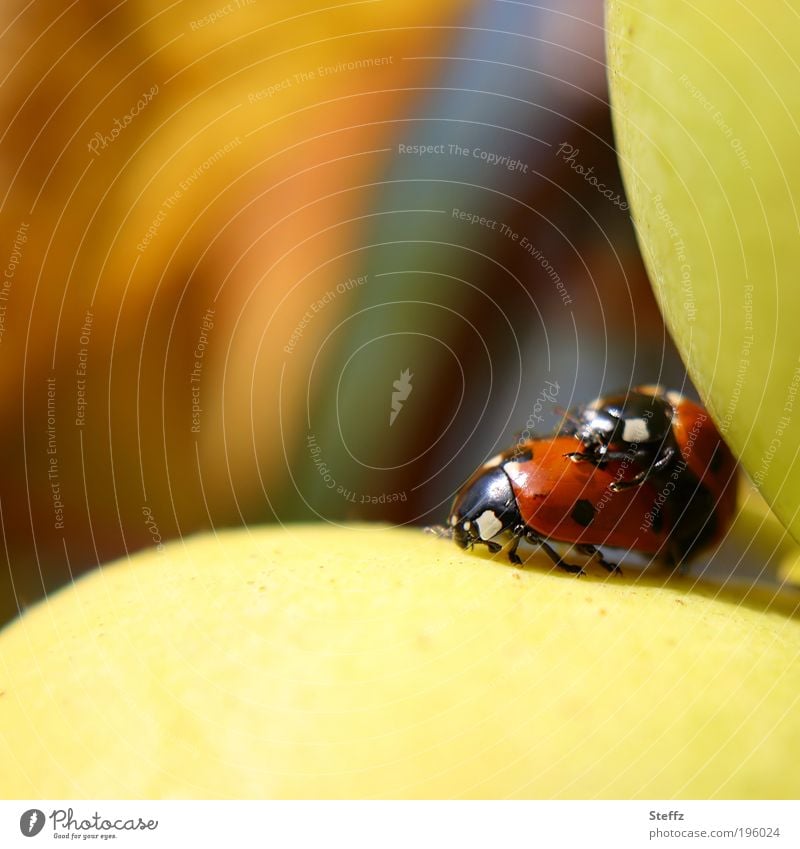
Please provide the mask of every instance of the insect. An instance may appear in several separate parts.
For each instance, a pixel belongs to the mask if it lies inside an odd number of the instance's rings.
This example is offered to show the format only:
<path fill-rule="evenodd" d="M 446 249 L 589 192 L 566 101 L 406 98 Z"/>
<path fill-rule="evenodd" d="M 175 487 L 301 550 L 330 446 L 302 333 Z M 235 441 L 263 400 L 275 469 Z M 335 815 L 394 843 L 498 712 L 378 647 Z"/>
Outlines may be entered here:
<path fill-rule="evenodd" d="M 636 474 L 616 481 L 611 485 L 615 490 L 638 485 L 651 475 L 663 470 L 678 456 L 679 448 L 673 426 L 678 405 L 690 405 L 682 408 L 688 410 L 697 405 L 672 392 L 671 400 L 659 386 L 635 388 L 628 393 L 620 393 L 599 398 L 567 414 L 561 432 L 574 435 L 582 441 L 581 448 L 571 453 L 569 458 L 576 462 L 591 462 L 600 465 L 610 460 L 630 458 L 635 459 Z"/>
<path fill-rule="evenodd" d="M 598 400 L 572 414 L 562 430 L 546 438 L 528 440 L 497 456 L 476 471 L 456 496 L 449 519 L 454 540 L 462 549 L 481 544 L 493 552 L 501 551 L 501 541 L 509 541 L 508 556 L 513 563 L 521 563 L 517 549 L 523 539 L 543 549 L 558 567 L 581 575 L 582 567 L 566 562 L 551 543 L 567 543 L 579 552 L 593 557 L 610 572 L 619 571 L 616 565 L 606 560 L 597 547 L 617 548 L 650 555 L 673 567 L 683 564 L 699 551 L 722 539 L 735 513 L 737 476 L 736 462 L 704 408 L 679 395 L 644 386 L 629 393 Z"/>

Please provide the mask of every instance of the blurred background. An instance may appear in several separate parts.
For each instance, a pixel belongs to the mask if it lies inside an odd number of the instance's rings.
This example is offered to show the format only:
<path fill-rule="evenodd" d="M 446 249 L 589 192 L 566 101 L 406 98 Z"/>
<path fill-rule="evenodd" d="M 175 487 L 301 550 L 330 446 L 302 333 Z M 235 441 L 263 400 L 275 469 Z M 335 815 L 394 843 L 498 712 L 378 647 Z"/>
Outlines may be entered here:
<path fill-rule="evenodd" d="M 602 5 L 595 0 L 554 2 L 373 0 L 282 5 L 259 0 L 55 4 L 7 1 L 0 12 L 3 281 L 0 296 L 2 426 L 0 621 L 98 563 L 201 530 L 258 523 L 372 521 L 421 525 L 442 522 L 455 491 L 473 469 L 524 430 L 546 435 L 563 409 L 619 387 L 657 381 L 687 390 L 685 372 L 666 334 L 641 263 L 615 157 L 605 76 Z"/>

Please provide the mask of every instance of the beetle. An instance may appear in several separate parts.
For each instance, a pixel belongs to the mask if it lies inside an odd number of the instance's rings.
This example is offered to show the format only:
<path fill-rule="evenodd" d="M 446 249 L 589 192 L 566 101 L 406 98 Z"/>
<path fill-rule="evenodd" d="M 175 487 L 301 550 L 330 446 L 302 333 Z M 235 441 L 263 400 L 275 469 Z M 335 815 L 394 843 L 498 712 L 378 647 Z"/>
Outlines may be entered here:
<path fill-rule="evenodd" d="M 539 546 L 560 569 L 583 575 L 582 567 L 566 562 L 550 543 L 566 543 L 595 559 L 611 573 L 620 569 L 606 559 L 597 547 L 619 548 L 652 556 L 673 567 L 684 564 L 700 551 L 723 538 L 736 511 L 737 464 L 705 411 L 696 403 L 658 393 L 658 400 L 649 406 L 666 414 L 660 399 L 665 397 L 671 408 L 669 431 L 662 430 L 661 442 L 655 437 L 642 442 L 625 440 L 626 431 L 618 416 L 613 430 L 600 430 L 612 437 L 596 439 L 575 426 L 545 438 L 527 440 L 493 458 L 476 471 L 457 494 L 448 519 L 454 541 L 463 549 L 483 544 L 493 553 L 502 550 L 501 539 L 509 539 L 508 558 L 514 563 L 521 563 L 517 549 L 522 540 Z"/>
<path fill-rule="evenodd" d="M 652 475 L 663 482 L 685 463 L 704 485 L 722 502 L 718 508 L 728 514 L 735 509 L 735 481 L 729 484 L 736 471 L 736 462 L 707 411 L 698 403 L 675 391 L 669 391 L 658 385 L 637 386 L 628 393 L 621 392 L 599 398 L 568 414 L 561 432 L 573 434 L 581 440 L 581 448 L 569 454 L 572 462 L 590 462 L 601 465 L 611 459 L 622 460 L 633 457 L 638 471 L 631 477 L 624 477 L 613 484 L 615 489 L 635 486 Z"/>
<path fill-rule="evenodd" d="M 566 414 L 561 433 L 576 435 L 583 446 L 570 454 L 570 459 L 576 462 L 590 462 L 602 464 L 610 460 L 621 460 L 632 456 L 636 459 L 637 474 L 613 482 L 613 488 L 618 489 L 637 485 L 651 475 L 664 470 L 680 452 L 673 424 L 676 414 L 675 406 L 659 386 L 636 388 L 627 393 L 621 392 L 599 398 Z"/>

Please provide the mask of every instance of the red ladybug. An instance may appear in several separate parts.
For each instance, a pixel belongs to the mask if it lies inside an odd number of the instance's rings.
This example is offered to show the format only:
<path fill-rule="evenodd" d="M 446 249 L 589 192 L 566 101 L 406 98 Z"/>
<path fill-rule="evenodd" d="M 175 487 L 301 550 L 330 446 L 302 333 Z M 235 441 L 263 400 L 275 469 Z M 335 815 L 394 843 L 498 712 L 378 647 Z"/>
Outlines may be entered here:
<path fill-rule="evenodd" d="M 574 462 L 587 461 L 601 464 L 613 459 L 635 460 L 637 472 L 634 476 L 629 475 L 613 484 L 615 488 L 636 485 L 649 476 L 665 468 L 676 455 L 678 448 L 673 427 L 675 409 L 660 387 L 638 387 L 628 392 L 605 396 L 567 413 L 561 432 L 577 436 L 583 444 L 582 448 L 569 455 Z"/>
<path fill-rule="evenodd" d="M 675 391 L 668 391 L 657 384 L 633 388 L 629 393 L 619 393 L 598 399 L 568 415 L 563 432 L 575 434 L 583 443 L 582 448 L 571 455 L 573 462 L 587 461 L 600 464 L 612 459 L 624 460 L 632 457 L 638 470 L 635 475 L 625 475 L 614 487 L 619 488 L 635 485 L 652 475 L 663 482 L 671 479 L 675 471 L 687 465 L 718 501 L 717 510 L 731 519 L 736 507 L 736 461 L 722 439 L 707 411 L 697 403 Z"/>
<path fill-rule="evenodd" d="M 595 440 L 579 429 L 542 439 L 531 440 L 502 453 L 478 470 L 456 496 L 449 520 L 455 542 L 464 549 L 481 543 L 494 552 L 500 551 L 502 537 L 510 538 L 509 559 L 518 564 L 517 547 L 522 539 L 541 547 L 560 568 L 580 574 L 582 569 L 563 560 L 550 542 L 568 543 L 582 553 L 595 556 L 609 572 L 619 569 L 596 550 L 599 545 L 649 554 L 674 567 L 721 539 L 735 514 L 737 474 L 735 462 L 706 412 L 697 404 L 672 393 L 652 392 L 649 396 L 660 400 L 647 404 L 656 411 L 664 398 L 673 412 L 658 439 L 626 440 L 639 425 L 600 431 L 612 436 Z M 594 410 L 604 410 L 604 399 L 594 403 Z M 637 437 L 650 436 L 640 427 Z"/>

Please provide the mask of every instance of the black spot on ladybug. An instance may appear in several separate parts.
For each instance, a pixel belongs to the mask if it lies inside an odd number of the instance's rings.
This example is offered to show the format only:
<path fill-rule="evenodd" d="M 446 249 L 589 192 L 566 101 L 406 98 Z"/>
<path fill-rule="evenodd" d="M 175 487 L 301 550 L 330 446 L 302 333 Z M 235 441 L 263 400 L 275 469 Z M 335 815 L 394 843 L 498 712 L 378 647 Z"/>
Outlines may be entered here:
<path fill-rule="evenodd" d="M 595 509 L 589 501 L 584 499 L 580 499 L 575 504 L 571 513 L 571 518 L 578 524 L 584 527 L 588 526 L 593 520 L 595 516 Z"/>
<path fill-rule="evenodd" d="M 654 515 L 653 516 L 651 525 L 652 529 L 655 533 L 660 533 L 663 527 L 663 516 L 660 510 L 656 507 L 654 507 L 653 510 Z"/>

